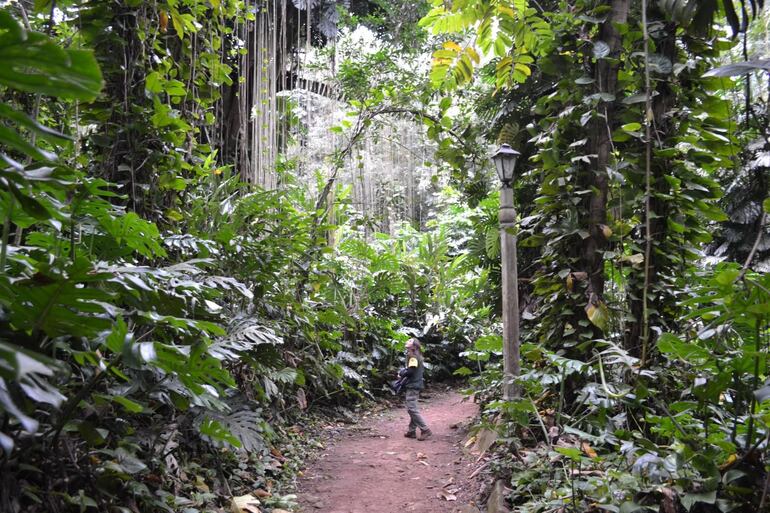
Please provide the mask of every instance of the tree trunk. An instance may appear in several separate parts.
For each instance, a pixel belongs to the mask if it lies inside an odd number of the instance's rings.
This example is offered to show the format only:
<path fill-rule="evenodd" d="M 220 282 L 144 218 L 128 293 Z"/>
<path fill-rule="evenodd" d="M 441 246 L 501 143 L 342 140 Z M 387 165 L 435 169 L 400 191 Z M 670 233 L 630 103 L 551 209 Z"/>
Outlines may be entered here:
<path fill-rule="evenodd" d="M 594 116 L 590 128 L 590 144 L 591 152 L 595 156 L 585 179 L 585 187 L 592 190 L 587 203 L 587 224 L 589 236 L 584 239 L 581 258 L 584 270 L 588 273 L 588 289 L 589 303 L 601 299 L 604 291 L 604 266 L 602 252 L 606 240 L 602 227 L 607 221 L 608 174 L 607 167 L 610 163 L 611 143 L 611 132 L 615 122 L 615 101 L 606 101 L 599 105 L 604 107 L 604 117 Z M 627 24 L 630 0 L 610 0 L 611 9 L 610 16 L 600 29 L 600 40 L 607 44 L 610 50 L 608 57 L 617 59 L 621 54 L 622 37 L 615 24 Z M 594 70 L 598 92 L 616 94 L 619 62 L 606 59 L 599 59 Z"/>
<path fill-rule="evenodd" d="M 667 264 L 657 249 L 665 242 L 667 235 L 667 219 L 672 210 L 669 202 L 661 198 L 669 193 L 669 186 L 665 178 L 671 167 L 666 158 L 652 159 L 651 169 L 652 195 L 650 202 L 650 213 L 642 212 L 638 239 L 640 247 L 645 247 L 644 225 L 648 214 L 650 218 L 650 235 L 652 251 L 648 263 L 648 278 L 646 286 L 651 290 L 656 289 L 656 281 L 659 277 L 661 268 Z M 632 318 L 627 327 L 625 335 L 625 347 L 634 356 L 640 357 L 644 324 L 643 289 L 646 283 L 643 274 L 629 281 L 629 303 Z M 658 141 L 665 141 L 678 127 L 668 121 L 665 116 L 675 105 L 676 97 L 668 81 L 659 80 L 655 89 L 656 94 L 652 100 L 652 126 L 655 130 L 652 136 L 652 146 L 658 145 Z M 665 29 L 667 36 L 656 42 L 657 53 L 669 59 L 672 63 L 676 62 L 677 53 L 675 24 L 666 24 Z M 659 294 L 650 294 L 648 289 L 648 297 L 652 298 L 648 303 L 648 317 L 661 311 L 663 297 Z M 652 346 L 650 339 L 648 347 Z"/>

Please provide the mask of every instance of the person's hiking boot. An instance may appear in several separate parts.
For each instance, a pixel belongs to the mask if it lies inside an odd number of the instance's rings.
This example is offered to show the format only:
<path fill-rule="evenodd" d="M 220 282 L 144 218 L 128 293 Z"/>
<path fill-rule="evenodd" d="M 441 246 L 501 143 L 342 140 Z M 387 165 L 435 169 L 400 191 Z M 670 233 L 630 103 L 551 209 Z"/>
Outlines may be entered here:
<path fill-rule="evenodd" d="M 404 433 L 404 437 L 409 438 L 417 438 L 416 431 L 406 431 L 408 432 Z"/>
<path fill-rule="evenodd" d="M 427 430 L 421 432 L 420 436 L 418 440 L 421 441 L 427 440 L 427 439 L 431 438 L 433 434 L 431 430 L 427 428 Z"/>

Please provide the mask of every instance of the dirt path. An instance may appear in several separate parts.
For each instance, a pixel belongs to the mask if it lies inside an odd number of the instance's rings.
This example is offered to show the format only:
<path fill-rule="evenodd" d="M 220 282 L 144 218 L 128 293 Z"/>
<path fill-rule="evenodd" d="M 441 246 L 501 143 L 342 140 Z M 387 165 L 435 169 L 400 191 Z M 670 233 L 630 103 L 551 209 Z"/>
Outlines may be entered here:
<path fill-rule="evenodd" d="M 402 512 L 447 513 L 458 511 L 478 511 L 467 505 L 476 490 L 466 484 L 473 467 L 472 461 L 463 457 L 461 444 L 469 421 L 477 412 L 477 406 L 454 391 L 435 393 L 420 402 L 423 415 L 435 435 L 425 442 L 402 437 L 409 419 L 404 408 L 389 410 L 376 414 L 359 424 L 343 428 L 317 460 L 311 463 L 297 486 L 302 513 L 398 513 Z"/>

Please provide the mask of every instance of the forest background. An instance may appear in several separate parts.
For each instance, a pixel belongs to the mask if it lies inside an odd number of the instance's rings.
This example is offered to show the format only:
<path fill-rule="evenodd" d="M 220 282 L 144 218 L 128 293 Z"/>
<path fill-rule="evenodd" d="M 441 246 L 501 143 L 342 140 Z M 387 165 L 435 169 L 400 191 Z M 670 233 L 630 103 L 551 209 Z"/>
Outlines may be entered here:
<path fill-rule="evenodd" d="M 314 0 L 18 1 L 0 7 L 0 155 L 2 159 L 0 278 L 0 511 L 213 511 L 228 507 L 231 496 L 262 489 L 265 508 L 292 507 L 289 484 L 306 443 L 293 426 L 298 417 L 324 406 L 349 407 L 381 390 L 407 338 L 418 335 L 425 343 L 433 380 L 461 375 L 484 406 L 478 430 L 496 438 L 493 472 L 507 488 L 508 505 L 522 512 L 559 511 L 761 511 L 769 506 L 770 385 L 766 385 L 770 303 L 768 59 L 768 20 L 761 1 L 672 0 L 384 2 Z M 501 402 L 498 193 L 488 154 L 503 141 L 521 151 L 515 188 L 518 222 L 523 367 L 520 400 Z"/>

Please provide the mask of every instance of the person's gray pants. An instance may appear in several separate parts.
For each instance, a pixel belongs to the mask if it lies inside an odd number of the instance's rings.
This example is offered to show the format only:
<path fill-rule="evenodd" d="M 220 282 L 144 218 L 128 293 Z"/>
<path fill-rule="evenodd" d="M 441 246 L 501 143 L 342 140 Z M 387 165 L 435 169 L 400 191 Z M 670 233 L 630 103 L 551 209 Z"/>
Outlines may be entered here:
<path fill-rule="evenodd" d="M 410 417 L 409 432 L 414 432 L 419 427 L 421 432 L 428 431 L 428 426 L 420 414 L 418 404 L 419 394 L 419 390 L 407 389 L 405 393 L 406 405 Z"/>

